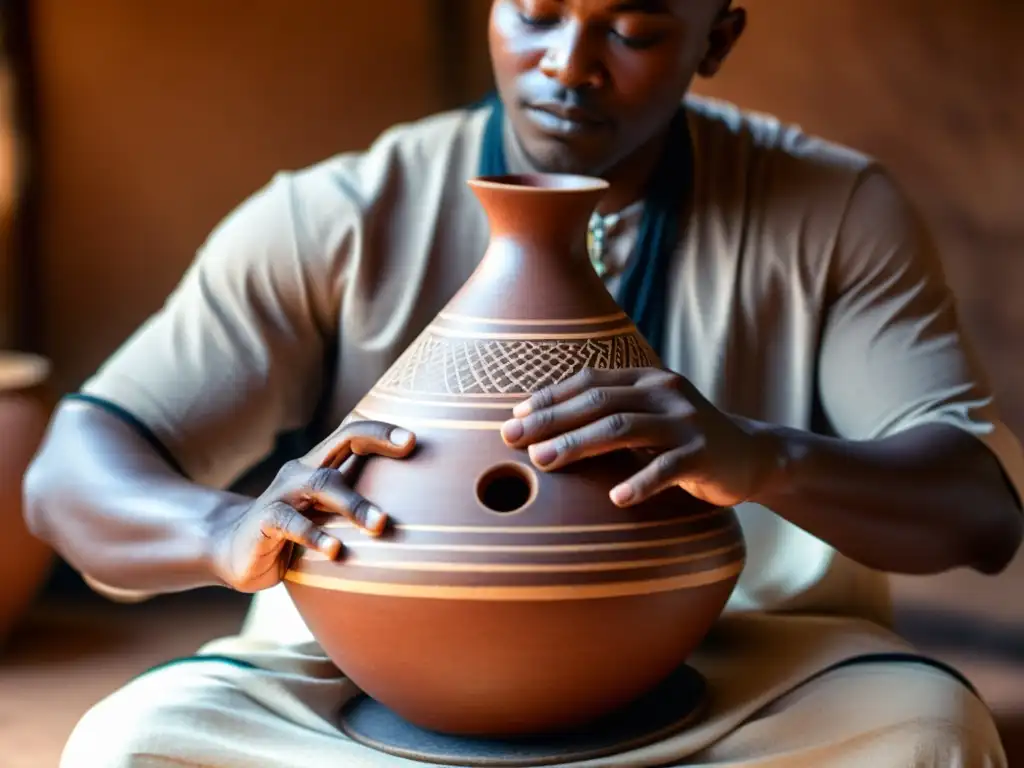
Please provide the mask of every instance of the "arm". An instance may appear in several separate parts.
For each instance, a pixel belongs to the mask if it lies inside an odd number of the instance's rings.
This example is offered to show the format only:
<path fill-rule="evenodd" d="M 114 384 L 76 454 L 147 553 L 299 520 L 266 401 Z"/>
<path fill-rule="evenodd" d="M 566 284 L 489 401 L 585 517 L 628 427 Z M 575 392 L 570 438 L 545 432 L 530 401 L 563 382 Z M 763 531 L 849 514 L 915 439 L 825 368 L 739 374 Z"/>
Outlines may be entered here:
<path fill-rule="evenodd" d="M 503 429 L 508 444 L 528 448 L 538 468 L 551 472 L 580 459 L 624 448 L 653 450 L 657 455 L 648 466 L 610 492 L 619 506 L 632 506 L 674 484 L 714 505 L 730 506 L 749 501 L 763 505 L 863 565 L 891 573 L 929 574 L 967 566 L 988 574 L 1003 570 L 1019 548 L 1024 520 L 1016 496 L 992 450 L 962 427 L 931 421 L 876 438 L 860 440 L 824 436 L 729 416 L 717 410 L 683 377 L 657 370 L 636 369 L 614 371 L 587 371 L 534 396 L 515 411 L 516 418 Z"/>
<path fill-rule="evenodd" d="M 115 598 L 129 600 L 217 584 L 252 593 L 276 584 L 281 576 L 280 560 L 289 541 L 335 558 L 342 544 L 304 514 L 309 509 L 344 515 L 368 535 L 380 535 L 387 516 L 349 487 L 353 465 L 343 466 L 353 453 L 403 458 L 415 447 L 414 435 L 387 423 L 349 420 L 311 453 L 325 460 L 319 467 L 300 460 L 288 461 L 259 500 L 206 488 L 182 478 L 139 432 L 95 406 L 74 402 L 62 406 L 54 419 L 51 438 L 26 477 L 27 516 L 36 535 L 49 541 L 97 590 Z M 69 473 L 56 462 L 73 453 L 80 458 Z M 59 508 L 59 519 L 47 513 Z"/>
<path fill-rule="evenodd" d="M 221 584 L 214 571 L 209 543 L 213 532 L 253 500 L 193 483 L 174 470 L 150 444 L 125 422 L 92 405 L 71 401 L 59 405 L 49 431 L 49 436 L 26 475 L 24 487 L 26 519 L 33 534 L 47 542 L 101 591 L 126 599 Z"/>
<path fill-rule="evenodd" d="M 862 564 L 888 573 L 931 574 L 958 567 L 970 567 L 987 574 L 999 573 L 1010 563 L 1020 545 L 1024 523 L 1017 498 L 994 455 L 982 442 L 961 428 L 930 422 L 880 439 L 854 441 L 764 425 L 750 425 L 752 433 L 770 436 L 780 469 L 749 500 L 763 505 Z"/>
<path fill-rule="evenodd" d="M 931 237 L 903 195 L 885 174 L 873 169 L 864 176 L 855 189 L 837 237 L 829 275 L 829 307 L 822 334 L 819 361 L 819 394 L 821 409 L 835 436 L 827 437 L 774 427 L 761 427 L 778 450 L 783 469 L 752 498 L 861 563 L 884 571 L 924 574 L 968 566 L 992 574 L 1006 567 L 1021 543 L 1022 519 L 1018 493 L 1008 479 L 1020 483 L 1022 463 L 1019 445 L 999 419 L 989 387 L 960 326 L 956 306 Z"/>
<path fill-rule="evenodd" d="M 208 552 L 211 530 L 253 501 L 221 490 L 270 451 L 278 433 L 308 424 L 316 403 L 324 353 L 341 288 L 339 260 L 345 256 L 302 239 L 307 227 L 298 219 L 293 199 L 295 185 L 321 183 L 282 176 L 230 214 L 211 236 L 166 305 L 146 322 L 82 389 L 103 407 L 68 400 L 59 407 L 44 443 L 25 479 L 26 515 L 29 525 L 92 583 L 116 597 L 141 596 L 216 583 Z M 361 224 L 356 207 L 339 202 L 327 242 L 341 242 Z M 327 195 L 327 190 L 305 190 L 308 194 Z"/>
<path fill-rule="evenodd" d="M 727 506 L 751 500 L 766 507 L 860 563 L 882 571 L 927 574 L 962 566 L 993 574 L 1005 568 L 1021 544 L 1022 529 L 1020 499 L 1024 469 L 1020 446 L 999 419 L 989 392 L 960 329 L 950 291 L 928 237 L 905 201 L 883 174 L 867 174 L 854 193 L 837 239 L 830 280 L 831 301 L 822 337 L 819 364 L 819 403 L 833 434 L 826 436 L 754 422 L 720 412 L 684 378 L 660 370 L 587 371 L 535 395 L 516 409 L 503 434 L 510 446 L 529 447 L 532 460 L 542 469 L 554 470 L 582 458 L 624 448 L 648 449 L 658 454 L 649 466 L 611 491 L 614 502 L 629 507 L 673 484 L 710 503 Z"/>

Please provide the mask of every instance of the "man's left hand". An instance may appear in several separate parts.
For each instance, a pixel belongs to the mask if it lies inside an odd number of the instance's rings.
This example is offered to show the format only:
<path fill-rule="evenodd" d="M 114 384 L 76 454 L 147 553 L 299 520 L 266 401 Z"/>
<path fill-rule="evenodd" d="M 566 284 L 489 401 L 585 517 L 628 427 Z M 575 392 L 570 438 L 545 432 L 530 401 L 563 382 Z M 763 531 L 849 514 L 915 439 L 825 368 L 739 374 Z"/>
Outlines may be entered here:
<path fill-rule="evenodd" d="M 528 448 L 532 462 L 539 468 L 549 472 L 579 460 L 623 449 L 635 449 L 654 455 L 650 464 L 611 490 L 611 501 L 622 507 L 634 505 L 671 486 L 679 486 L 692 495 L 717 506 L 732 506 L 752 497 L 771 479 L 780 465 L 780 453 L 773 438 L 718 410 L 684 377 L 658 369 L 628 369 L 608 370 L 587 368 L 561 383 L 536 392 L 513 410 L 514 418 L 503 425 L 502 437 L 511 448 Z"/>

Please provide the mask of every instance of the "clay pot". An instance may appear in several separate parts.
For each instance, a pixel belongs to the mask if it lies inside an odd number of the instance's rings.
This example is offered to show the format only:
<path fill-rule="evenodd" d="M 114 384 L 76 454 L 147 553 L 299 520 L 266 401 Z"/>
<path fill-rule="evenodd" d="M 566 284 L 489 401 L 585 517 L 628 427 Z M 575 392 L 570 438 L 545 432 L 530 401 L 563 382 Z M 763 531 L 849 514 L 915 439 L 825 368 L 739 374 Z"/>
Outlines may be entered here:
<path fill-rule="evenodd" d="M 0 351 L 0 432 L 2 443 L 0 454 L 0 596 L 0 645 L 7 638 L 39 591 L 54 561 L 52 549 L 29 533 L 24 522 L 22 512 L 22 482 L 24 474 L 42 439 L 52 411 L 54 401 L 47 387 L 50 370 L 48 361 L 30 355 Z"/>
<path fill-rule="evenodd" d="M 616 508 L 608 491 L 647 462 L 632 452 L 588 460 L 551 474 L 534 470 L 525 451 L 509 449 L 498 429 L 527 394 L 584 368 L 661 366 L 655 354 L 614 301 L 591 266 L 585 251 L 586 223 L 607 185 L 600 180 L 568 176 L 519 176 L 469 182 L 489 217 L 491 240 L 482 262 L 461 290 L 355 408 L 352 417 L 396 423 L 416 433 L 418 450 L 404 460 L 368 458 L 355 488 L 391 516 L 392 525 L 382 538 L 370 538 L 337 517 L 327 523 L 345 544 L 344 554 L 334 563 L 313 552 L 299 551 L 286 577 L 287 588 L 307 625 L 332 660 L 366 693 L 419 727 L 454 734 L 503 736 L 546 732 L 576 727 L 626 705 L 656 685 L 689 656 L 721 614 L 746 559 L 742 533 L 732 509 L 712 508 L 676 488 L 630 510 Z M 323 454 L 306 457 L 311 466 L 323 460 Z"/>

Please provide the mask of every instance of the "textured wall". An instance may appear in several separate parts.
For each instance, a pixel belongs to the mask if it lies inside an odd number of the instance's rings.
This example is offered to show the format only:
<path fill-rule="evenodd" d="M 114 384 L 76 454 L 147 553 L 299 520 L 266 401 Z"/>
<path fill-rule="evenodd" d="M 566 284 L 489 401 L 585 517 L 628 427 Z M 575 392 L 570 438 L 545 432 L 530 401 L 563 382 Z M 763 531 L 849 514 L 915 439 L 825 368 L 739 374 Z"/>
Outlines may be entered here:
<path fill-rule="evenodd" d="M 307 0 L 292 5 L 275 0 L 87 0 L 33 0 L 41 137 L 41 293 L 37 320 L 44 351 L 55 357 L 60 386 L 74 387 L 168 294 L 213 224 L 279 169 L 299 167 L 343 150 L 362 147 L 386 125 L 433 112 L 442 106 L 441 56 L 432 1 L 376 0 L 372 3 Z"/>
<path fill-rule="evenodd" d="M 966 322 L 1004 400 L 1006 415 L 1019 435 L 1024 433 L 1024 303 L 1019 300 L 1024 284 L 1024 60 L 1019 46 L 1024 33 L 1024 3 L 998 0 L 827 0 L 742 0 L 750 15 L 748 33 L 719 77 L 699 83 L 697 90 L 798 122 L 811 131 L 870 152 L 888 163 L 922 210 L 935 231 Z"/>

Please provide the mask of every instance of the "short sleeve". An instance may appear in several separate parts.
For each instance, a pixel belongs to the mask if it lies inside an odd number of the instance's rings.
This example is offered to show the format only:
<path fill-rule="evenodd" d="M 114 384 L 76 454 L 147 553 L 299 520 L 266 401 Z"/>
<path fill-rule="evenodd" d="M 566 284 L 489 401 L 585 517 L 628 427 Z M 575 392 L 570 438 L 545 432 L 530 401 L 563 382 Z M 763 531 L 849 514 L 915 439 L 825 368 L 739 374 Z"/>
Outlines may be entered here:
<path fill-rule="evenodd" d="M 1024 496 L 1024 464 L 1020 444 L 1000 418 L 990 386 L 959 321 L 956 305 L 934 244 L 921 219 L 894 182 L 876 165 L 863 172 L 852 194 L 836 240 L 829 278 L 829 305 L 823 329 L 819 366 L 819 391 L 823 410 L 838 435 L 852 439 L 880 438 L 925 423 L 944 423 L 966 430 L 984 442 L 997 457 L 1019 497 Z"/>
<path fill-rule="evenodd" d="M 117 410 L 130 419 L 192 480 L 217 487 L 226 486 L 270 452 L 278 434 L 306 425 L 319 400 L 325 354 L 337 316 L 342 244 L 334 249 L 309 237 L 294 175 L 281 174 L 235 209 L 214 230 L 165 304 L 148 319 L 80 389 L 81 396 Z M 343 228 L 346 212 L 338 210 L 337 220 Z"/>

